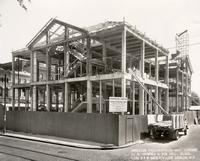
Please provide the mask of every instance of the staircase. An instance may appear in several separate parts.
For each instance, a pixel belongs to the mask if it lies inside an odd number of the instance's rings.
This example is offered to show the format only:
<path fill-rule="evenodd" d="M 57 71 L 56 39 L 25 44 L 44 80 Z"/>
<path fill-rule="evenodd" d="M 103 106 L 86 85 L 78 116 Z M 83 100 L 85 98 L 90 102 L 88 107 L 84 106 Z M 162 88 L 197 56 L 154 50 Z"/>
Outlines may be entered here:
<path fill-rule="evenodd" d="M 75 72 L 78 68 L 79 66 L 80 68 L 81 63 L 85 62 L 86 58 L 87 58 L 86 56 L 86 52 L 84 44 L 81 43 L 77 41 L 70 43 L 69 47 L 70 49 L 69 53 L 75 57 L 76 58 L 71 64 L 70 62 L 68 69 L 69 67 L 69 71 L 67 75 L 68 76 L 69 76 Z"/>
<path fill-rule="evenodd" d="M 81 98 L 80 96 L 73 104 L 71 110 L 70 108 L 70 112 L 78 112 L 81 111 L 85 106 L 87 109 L 87 102 L 86 101 L 82 101 L 86 99 L 85 96 L 86 98 L 87 93 L 84 93 Z"/>
<path fill-rule="evenodd" d="M 133 76 L 139 84 L 144 90 L 151 98 L 156 104 L 164 114 L 168 114 L 169 113 L 165 110 L 164 109 L 158 102 L 154 97 L 146 88 L 142 82 L 141 83 L 140 78 L 138 78 L 137 74 L 136 74 L 134 70 L 133 72 L 133 70 L 129 68 L 128 71 L 129 69 L 129 73 L 133 75 Z"/>
<path fill-rule="evenodd" d="M 78 60 L 83 61 L 86 59 L 86 52 L 85 45 L 77 41 L 73 42 L 72 42 L 69 47 L 70 47 L 70 54 L 77 58 Z"/>

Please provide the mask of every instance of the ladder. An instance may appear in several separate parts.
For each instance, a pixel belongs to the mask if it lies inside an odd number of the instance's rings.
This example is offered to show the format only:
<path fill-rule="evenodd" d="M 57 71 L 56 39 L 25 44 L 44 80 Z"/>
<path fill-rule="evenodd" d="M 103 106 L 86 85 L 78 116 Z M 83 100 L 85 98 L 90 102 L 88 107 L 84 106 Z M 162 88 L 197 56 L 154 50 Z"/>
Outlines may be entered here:
<path fill-rule="evenodd" d="M 130 74 L 134 75 L 133 76 L 139 84 L 151 98 L 161 110 L 164 114 L 168 114 L 169 113 L 165 110 L 164 109 L 158 102 L 154 97 L 146 88 L 142 82 L 140 80 L 135 73 L 135 71 L 130 68 L 128 70 Z"/>

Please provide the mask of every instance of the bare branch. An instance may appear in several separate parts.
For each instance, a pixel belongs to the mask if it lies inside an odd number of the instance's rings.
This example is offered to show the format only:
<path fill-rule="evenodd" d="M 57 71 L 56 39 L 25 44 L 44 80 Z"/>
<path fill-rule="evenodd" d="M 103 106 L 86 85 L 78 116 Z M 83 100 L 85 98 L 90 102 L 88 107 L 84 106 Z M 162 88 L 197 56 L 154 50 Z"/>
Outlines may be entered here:
<path fill-rule="evenodd" d="M 27 8 L 25 4 L 24 5 L 25 0 L 17 0 L 20 6 L 26 11 L 27 11 Z M 31 0 L 26 0 L 30 3 L 31 3 Z"/>

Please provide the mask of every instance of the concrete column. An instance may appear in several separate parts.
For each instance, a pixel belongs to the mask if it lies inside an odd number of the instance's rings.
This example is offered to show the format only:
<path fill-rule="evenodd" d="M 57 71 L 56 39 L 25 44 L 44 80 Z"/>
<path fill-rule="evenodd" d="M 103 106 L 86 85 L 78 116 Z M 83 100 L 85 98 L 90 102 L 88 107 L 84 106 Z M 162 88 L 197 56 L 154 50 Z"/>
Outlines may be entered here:
<path fill-rule="evenodd" d="M 181 73 L 181 95 L 182 93 L 181 98 L 181 112 L 185 109 L 184 96 L 184 73 Z"/>
<path fill-rule="evenodd" d="M 147 115 L 148 113 L 147 104 L 148 106 L 147 100 L 148 102 L 147 97 L 147 93 L 145 91 L 144 96 L 144 101 L 145 99 L 144 104 L 144 108 L 145 106 L 144 110 L 144 114 Z"/>
<path fill-rule="evenodd" d="M 70 92 L 70 87 L 68 86 L 70 86 L 68 82 L 66 82 L 65 85 L 65 90 L 64 94 L 65 92 L 64 99 L 65 100 L 64 103 L 65 101 L 64 108 L 64 112 L 68 112 L 69 111 L 70 103 L 69 104 L 70 100 L 70 96 L 69 98 Z"/>
<path fill-rule="evenodd" d="M 89 80 L 87 80 L 87 113 L 92 113 L 92 82 Z"/>
<path fill-rule="evenodd" d="M 155 86 L 155 98 L 158 102 L 158 86 Z M 159 114 L 158 107 L 155 103 L 155 114 L 158 114 L 158 112 Z"/>
<path fill-rule="evenodd" d="M 69 51 L 68 43 L 64 43 L 64 76 L 67 77 L 69 72 L 69 60 L 70 56 Z"/>
<path fill-rule="evenodd" d="M 144 71 L 145 61 L 144 63 L 145 55 L 145 43 L 143 40 L 141 43 L 141 54 L 140 69 L 141 76 L 143 79 L 144 75 Z M 140 115 L 144 115 L 144 90 L 140 85 L 139 87 L 139 113 Z"/>
<path fill-rule="evenodd" d="M 12 87 L 12 110 L 14 110 L 15 106 L 15 88 Z"/>
<path fill-rule="evenodd" d="M 176 72 L 176 112 L 179 112 L 179 67 L 177 67 Z"/>
<path fill-rule="evenodd" d="M 127 53 L 126 48 L 126 27 L 124 26 L 122 33 L 122 55 L 121 60 L 122 58 L 121 67 L 122 73 L 126 73 L 126 55 L 127 57 L 126 51 Z"/>
<path fill-rule="evenodd" d="M 102 113 L 102 81 L 100 79 L 99 84 L 99 112 Z"/>
<path fill-rule="evenodd" d="M 18 110 L 20 110 L 20 102 L 21 90 L 22 89 L 18 88 Z M 4 91 L 5 93 L 5 88 Z"/>
<path fill-rule="evenodd" d="M 50 85 L 48 84 L 46 84 L 46 107 L 47 111 L 50 111 L 51 101 L 51 92 Z"/>
<path fill-rule="evenodd" d="M 31 74 L 31 82 L 30 80 L 31 83 L 34 82 L 34 78 L 33 77 L 34 73 L 33 60 L 33 52 L 31 50 L 30 57 L 30 66 L 31 72 L 30 70 Z"/>
<path fill-rule="evenodd" d="M 103 97 L 105 100 L 107 97 L 107 86 L 106 82 L 107 81 L 103 82 L 102 83 Z M 106 113 L 106 103 L 104 103 L 103 108 L 103 113 Z"/>
<path fill-rule="evenodd" d="M 37 90 L 36 86 L 33 86 L 32 89 L 32 93 L 31 106 L 31 111 L 36 111 L 37 107 L 37 102 L 38 104 L 37 99 Z"/>
<path fill-rule="evenodd" d="M 186 110 L 188 110 L 188 71 L 186 67 L 186 73 L 187 71 L 186 78 Z"/>
<path fill-rule="evenodd" d="M 91 58 L 90 47 L 91 44 L 90 43 L 91 39 L 89 38 L 87 38 L 87 55 L 86 66 L 86 70 L 87 76 L 90 76 L 92 73 L 92 67 L 90 61 Z"/>
<path fill-rule="evenodd" d="M 105 72 L 107 69 L 107 57 L 106 44 L 107 43 L 103 42 L 103 61 L 105 64 Z"/>
<path fill-rule="evenodd" d="M 122 59 L 121 65 L 121 69 L 123 74 L 121 81 L 121 95 L 122 97 L 126 97 L 126 79 L 124 74 L 126 73 L 126 27 L 124 26 L 122 33 L 122 55 L 121 59 Z"/>
<path fill-rule="evenodd" d="M 166 62 L 165 77 L 165 83 L 166 83 L 168 87 L 165 92 L 165 108 L 166 112 L 169 112 L 169 58 L 170 57 L 166 56 Z"/>
<path fill-rule="evenodd" d="M 132 105 L 132 114 L 135 115 L 135 83 L 136 82 L 132 81 L 132 102 L 133 100 Z"/>
<path fill-rule="evenodd" d="M 152 73 L 151 75 L 151 63 L 149 63 L 149 75 L 151 78 Z"/>
<path fill-rule="evenodd" d="M 112 79 L 112 96 L 115 97 L 115 81 L 116 80 Z"/>
<path fill-rule="evenodd" d="M 12 56 L 12 108 L 14 111 L 15 105 L 15 88 L 13 88 L 13 87 L 15 83 L 15 58 L 16 57 Z"/>
<path fill-rule="evenodd" d="M 12 85 L 16 84 L 15 83 L 15 58 L 16 57 L 12 56 Z"/>
<path fill-rule="evenodd" d="M 158 50 L 156 50 L 155 57 L 155 81 L 158 82 L 159 78 L 158 62 Z M 158 87 L 156 84 L 155 91 L 155 98 L 158 102 Z M 158 109 L 158 105 L 155 104 L 155 114 L 158 114 L 159 110 Z"/>
<path fill-rule="evenodd" d="M 149 97 L 149 107 L 150 113 L 151 115 L 153 110 L 152 109 L 152 99 L 153 98 Z M 149 91 L 152 96 L 152 86 L 150 86 L 150 90 Z"/>
<path fill-rule="evenodd" d="M 33 80 L 35 83 L 38 79 L 38 66 L 37 57 L 37 53 L 35 52 L 33 52 Z"/>
<path fill-rule="evenodd" d="M 48 48 L 46 48 L 46 71 L 47 69 L 46 74 L 46 79 L 47 81 L 50 80 L 51 74 L 51 62 L 48 50 Z"/>
<path fill-rule="evenodd" d="M 162 102 L 162 98 L 161 94 L 162 94 L 161 88 L 158 88 L 158 102 L 161 106 Z M 161 114 L 161 109 L 158 109 L 158 113 Z"/>
<path fill-rule="evenodd" d="M 55 89 L 56 101 L 56 111 L 59 111 L 59 93 L 57 89 Z"/>
<path fill-rule="evenodd" d="M 29 107 L 29 89 L 26 88 L 25 91 L 25 103 L 26 111 Z"/>

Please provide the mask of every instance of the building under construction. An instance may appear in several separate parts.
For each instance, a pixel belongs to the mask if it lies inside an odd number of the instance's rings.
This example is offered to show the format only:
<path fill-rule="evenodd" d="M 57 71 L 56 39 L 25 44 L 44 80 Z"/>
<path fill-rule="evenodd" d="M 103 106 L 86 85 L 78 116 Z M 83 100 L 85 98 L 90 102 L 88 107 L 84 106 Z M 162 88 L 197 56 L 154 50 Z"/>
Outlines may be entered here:
<path fill-rule="evenodd" d="M 133 141 L 136 134 L 145 131 L 146 125 L 142 126 L 146 115 L 153 114 L 166 113 L 186 110 L 190 107 L 191 79 L 192 69 L 188 55 L 182 55 L 178 52 L 172 56 L 169 51 L 126 22 L 115 22 L 109 21 L 86 28 L 80 28 L 56 19 L 51 19 L 36 35 L 27 45 L 25 49 L 17 50 L 12 53 L 13 59 L 13 72 L 12 81 L 13 85 L 12 96 L 13 109 L 19 109 L 22 104 L 19 97 L 15 98 L 15 92 L 25 91 L 27 111 L 49 111 L 42 114 L 52 111 L 62 113 L 67 113 L 67 116 L 74 115 L 73 113 L 101 113 L 94 116 L 96 117 L 107 116 L 106 113 L 110 113 L 109 108 L 109 97 L 127 97 L 127 111 L 119 113 L 111 113 L 114 117 L 118 116 L 118 131 L 121 124 L 120 117 L 126 118 L 125 133 L 116 135 L 119 142 L 109 141 L 118 145 Z M 31 76 L 30 83 L 21 83 L 19 80 L 15 81 L 16 74 L 15 64 L 18 60 L 23 61 L 22 65 L 29 66 Z M 143 129 L 139 128 L 134 132 L 135 127 L 138 122 L 133 120 L 140 117 L 144 119 L 140 122 Z M 125 134 L 125 141 L 118 139 Z M 131 125 L 129 121 L 132 117 Z M 104 140 L 103 142 L 110 142 Z M 133 136 L 131 140 L 130 136 Z"/>

